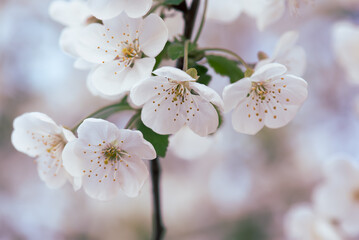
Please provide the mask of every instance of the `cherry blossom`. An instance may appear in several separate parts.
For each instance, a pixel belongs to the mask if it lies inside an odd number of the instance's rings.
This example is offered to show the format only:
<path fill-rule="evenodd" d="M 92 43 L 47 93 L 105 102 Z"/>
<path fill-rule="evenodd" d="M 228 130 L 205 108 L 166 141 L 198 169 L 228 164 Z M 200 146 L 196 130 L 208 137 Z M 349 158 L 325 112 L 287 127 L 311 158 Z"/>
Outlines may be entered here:
<path fill-rule="evenodd" d="M 67 180 L 72 182 L 75 190 L 79 189 L 81 185 L 81 180 L 77 178 L 73 179 L 66 171 L 63 166 L 62 151 L 67 142 L 73 140 L 75 137 L 72 132 L 56 124 L 53 120 L 43 113 L 35 112 L 26 113 L 18 117 L 14 120 L 14 130 L 11 137 L 12 143 L 17 150 L 30 156 L 36 158 L 37 167 L 40 177 L 46 184 L 50 188 L 58 188 L 64 185 Z"/>
<path fill-rule="evenodd" d="M 347 156 L 340 156 L 328 162 L 324 168 L 324 180 L 321 185 L 318 186 L 313 193 L 313 201 L 315 209 L 324 216 L 339 223 L 341 229 L 350 237 L 357 237 L 359 234 L 359 166 L 354 160 Z"/>
<path fill-rule="evenodd" d="M 340 235 L 335 226 L 331 222 L 326 219 L 315 213 L 311 206 L 307 204 L 301 204 L 295 206 L 290 209 L 286 216 L 285 221 L 285 227 L 287 238 L 289 240 L 344 240 Z"/>
<path fill-rule="evenodd" d="M 95 23 L 87 26 L 81 34 L 77 48 L 80 56 L 87 61 L 98 65 L 92 72 L 90 77 L 92 82 L 92 86 L 105 95 L 117 95 L 129 91 L 134 84 L 150 76 L 155 62 L 155 56 L 158 55 L 163 48 L 168 38 L 168 31 L 166 25 L 160 17 L 152 13 L 144 19 L 140 18 L 129 18 L 124 12 L 119 16 L 110 20 L 103 21 L 103 25 Z"/>
<path fill-rule="evenodd" d="M 88 0 L 88 5 L 93 15 L 100 19 L 104 20 L 116 17 L 124 11 L 129 17 L 136 18 L 141 17 L 145 15 L 151 7 L 152 3 L 152 0 Z"/>
<path fill-rule="evenodd" d="M 114 124 L 104 120 L 98 119 L 90 118 L 85 120 L 78 128 L 78 138 L 68 143 L 64 149 L 63 156 L 65 169 L 72 175 L 76 177 L 83 177 L 83 187 L 85 191 L 90 197 L 101 200 L 108 200 L 114 198 L 120 189 L 129 197 L 133 197 L 137 196 L 148 176 L 148 170 L 142 159 L 155 159 L 156 153 L 152 145 L 144 139 L 141 132 L 124 129 L 118 129 Z"/>
<path fill-rule="evenodd" d="M 141 116 L 143 123 L 154 131 L 160 134 L 172 134 L 177 132 L 185 125 L 197 134 L 201 136 L 205 136 L 216 131 L 218 124 L 218 114 L 213 104 L 222 109 L 223 103 L 219 95 L 212 89 L 202 84 L 196 83 L 194 78 L 182 70 L 172 67 L 163 67 L 152 72 L 158 76 L 151 77 L 147 79 L 133 88 L 130 94 L 131 99 L 135 105 L 143 105 Z"/>
<path fill-rule="evenodd" d="M 233 84 L 229 85 L 224 88 L 223 95 L 225 111 L 227 112 L 233 109 L 232 118 L 232 123 L 235 130 L 239 132 L 253 135 L 265 126 L 272 128 L 277 128 L 282 127 L 289 123 L 294 117 L 301 105 L 307 97 L 307 85 L 306 81 L 299 77 L 293 75 L 287 74 L 287 70 L 285 66 L 277 63 L 270 63 L 257 69 L 251 77 L 244 78 Z"/>
<path fill-rule="evenodd" d="M 259 61 L 256 66 L 257 69 L 262 66 L 269 63 L 274 63 L 274 62 L 282 64 L 287 68 L 287 74 L 293 74 L 297 76 L 302 76 L 304 73 L 306 65 L 306 55 L 304 49 L 296 44 L 298 37 L 298 31 L 288 31 L 281 36 L 276 46 L 272 57 Z"/>
<path fill-rule="evenodd" d="M 91 13 L 85 1 L 66 1 L 59 0 L 51 2 L 49 9 L 49 13 L 52 19 L 64 25 L 66 27 L 62 30 L 59 42 L 61 49 L 66 53 L 73 57 L 78 58 L 75 62 L 74 67 L 81 69 L 87 69 L 92 67 L 92 64 L 83 60 L 79 58 L 78 59 L 79 55 L 76 48 L 76 44 L 79 36 L 83 28 L 89 24 L 98 21 L 98 19 L 94 18 Z"/>

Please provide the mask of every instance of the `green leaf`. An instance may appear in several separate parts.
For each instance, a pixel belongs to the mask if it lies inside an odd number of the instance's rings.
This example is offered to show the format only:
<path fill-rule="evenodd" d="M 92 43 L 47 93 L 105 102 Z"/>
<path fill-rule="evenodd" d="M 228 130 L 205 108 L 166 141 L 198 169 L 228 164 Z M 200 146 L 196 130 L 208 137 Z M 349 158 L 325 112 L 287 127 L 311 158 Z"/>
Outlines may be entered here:
<path fill-rule="evenodd" d="M 222 125 L 223 121 L 223 117 L 220 111 L 216 105 L 212 104 L 216 111 L 218 115 L 218 120 L 219 120 L 217 129 L 219 129 Z"/>
<path fill-rule="evenodd" d="M 175 60 L 179 58 L 184 56 L 184 44 L 180 42 L 174 42 L 168 47 L 167 52 L 170 59 Z M 196 48 L 196 45 L 193 43 L 189 43 L 188 48 L 188 52 L 190 52 Z"/>
<path fill-rule="evenodd" d="M 138 123 L 137 124 L 137 129 L 142 132 L 144 139 L 145 139 L 151 143 L 155 149 L 158 157 L 165 157 L 166 155 L 167 148 L 169 144 L 169 139 L 168 141 L 169 135 L 160 135 L 156 133 L 149 128 L 145 126 L 141 120 L 139 119 Z"/>
<path fill-rule="evenodd" d="M 230 78 L 230 82 L 233 83 L 243 78 L 244 77 L 244 73 L 243 72 L 238 66 L 236 62 L 227 58 L 222 56 L 212 55 L 207 55 L 206 57 L 209 64 L 217 73 L 223 76 L 227 76 Z"/>
<path fill-rule="evenodd" d="M 164 5 L 177 5 L 181 4 L 184 0 L 165 0 L 163 4 Z"/>

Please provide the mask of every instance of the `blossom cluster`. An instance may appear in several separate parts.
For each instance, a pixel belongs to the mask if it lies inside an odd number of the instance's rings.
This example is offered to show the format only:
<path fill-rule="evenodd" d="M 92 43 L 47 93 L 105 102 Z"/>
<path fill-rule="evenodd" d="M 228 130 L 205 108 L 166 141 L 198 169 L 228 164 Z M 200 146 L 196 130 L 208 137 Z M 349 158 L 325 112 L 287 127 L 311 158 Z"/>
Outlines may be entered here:
<path fill-rule="evenodd" d="M 87 82 L 91 92 L 104 98 L 119 99 L 126 95 L 130 103 L 140 110 L 141 122 L 156 134 L 163 135 L 174 134 L 184 127 L 188 127 L 195 133 L 203 137 L 216 132 L 219 126 L 219 117 L 223 111 L 228 112 L 233 110 L 232 117 L 233 128 L 240 133 L 255 134 L 265 126 L 271 128 L 283 127 L 292 120 L 307 97 L 307 82 L 301 77 L 305 68 L 305 54 L 303 49 L 295 44 L 299 34 L 293 31 L 285 33 L 280 39 L 272 57 L 261 57 L 253 69 L 247 67 L 245 77 L 234 81 L 223 89 L 223 98 L 213 89 L 200 82 L 195 67 L 184 70 L 169 66 L 164 66 L 154 69 L 156 61 L 155 57 L 160 54 L 168 40 L 168 30 L 162 18 L 154 13 L 147 13 L 152 4 L 152 0 L 124 1 L 58 1 L 52 3 L 49 10 L 52 18 L 66 26 L 60 38 L 60 45 L 65 52 L 77 58 L 74 66 L 90 70 Z M 60 187 L 68 180 L 74 185 L 75 191 L 82 186 L 87 194 L 94 198 L 105 200 L 113 198 L 120 189 L 129 196 L 137 196 L 148 175 L 148 171 L 141 159 L 155 159 L 157 154 L 153 145 L 145 140 L 141 132 L 117 128 L 114 124 L 104 120 L 93 118 L 85 119 L 79 127 L 72 132 L 57 124 L 45 114 L 35 112 L 22 115 L 15 120 L 12 141 L 16 149 L 37 159 L 40 177 L 51 187 Z"/>

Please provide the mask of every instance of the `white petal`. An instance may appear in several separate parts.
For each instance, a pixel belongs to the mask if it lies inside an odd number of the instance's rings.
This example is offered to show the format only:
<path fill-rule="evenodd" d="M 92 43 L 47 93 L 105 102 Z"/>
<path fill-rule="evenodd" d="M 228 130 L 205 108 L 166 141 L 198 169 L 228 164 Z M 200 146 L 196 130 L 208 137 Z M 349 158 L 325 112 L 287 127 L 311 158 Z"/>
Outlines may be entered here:
<path fill-rule="evenodd" d="M 297 77 L 293 75 L 284 75 L 272 81 L 272 84 L 276 84 L 273 90 L 274 91 L 276 96 L 276 100 L 280 102 L 280 104 L 287 105 L 300 105 L 306 100 L 308 93 L 307 86 L 307 82 L 303 79 L 299 77 Z M 279 91 L 280 88 L 280 93 Z"/>
<path fill-rule="evenodd" d="M 82 124 L 79 127 L 77 131 L 79 137 L 83 143 L 85 143 L 93 145 L 97 145 L 102 143 L 102 141 L 106 140 L 107 142 L 111 142 L 117 138 L 119 134 L 118 129 L 115 124 L 112 123 L 105 120 L 92 118 L 89 118 L 84 120 Z"/>
<path fill-rule="evenodd" d="M 83 170 L 86 169 L 85 161 L 84 161 L 82 152 L 81 151 L 81 146 L 79 146 L 78 140 L 76 140 L 66 144 L 62 153 L 63 165 L 67 172 L 72 176 L 76 178 L 81 177 L 84 175 Z"/>
<path fill-rule="evenodd" d="M 93 15 L 98 18 L 103 20 L 112 18 L 118 15 L 125 9 L 126 5 L 126 0 L 89 0 L 88 2 L 89 8 L 90 8 Z"/>
<path fill-rule="evenodd" d="M 105 27 L 108 32 L 108 34 L 111 34 L 118 41 L 115 43 L 119 43 L 120 41 L 124 41 L 124 43 L 127 39 L 129 42 L 133 42 L 138 36 L 142 30 L 144 20 L 141 18 L 130 18 L 127 14 L 123 12 L 118 16 L 117 17 L 106 20 L 103 21 Z"/>
<path fill-rule="evenodd" d="M 146 159 L 150 160 L 155 158 L 156 156 L 156 152 L 152 145 L 147 141 L 144 139 L 142 133 L 139 131 L 134 131 L 126 129 L 119 129 L 121 138 L 124 142 L 125 143 L 121 144 L 121 148 L 125 150 L 127 152 L 132 155 L 135 155 L 142 159 Z"/>
<path fill-rule="evenodd" d="M 26 154 L 32 157 L 34 157 L 43 152 L 45 152 L 46 147 L 43 143 L 41 138 L 50 134 L 61 134 L 61 128 L 50 118 L 46 115 L 42 113 L 34 112 L 26 113 L 16 118 L 13 123 L 14 127 L 14 131 L 12 133 L 11 140 L 13 145 L 17 150 Z"/>
<path fill-rule="evenodd" d="M 167 88 L 159 88 L 158 90 L 161 95 L 156 98 L 151 99 L 149 102 L 144 105 L 142 110 L 141 117 L 143 123 L 154 131 L 159 134 L 171 134 L 177 132 L 180 128 L 184 126 L 185 122 L 186 111 L 187 109 L 185 104 L 180 104 L 179 101 L 172 101 L 173 98 L 164 91 L 162 93 L 161 90 Z"/>
<path fill-rule="evenodd" d="M 224 111 L 227 112 L 236 107 L 241 100 L 242 99 L 246 98 L 251 89 L 252 84 L 250 79 L 249 78 L 245 78 L 240 80 L 233 84 L 228 85 L 224 88 L 223 93 Z"/>
<path fill-rule="evenodd" d="M 265 125 L 269 128 L 279 128 L 284 126 L 288 124 L 295 116 L 300 106 L 292 105 L 285 105 L 274 103 L 274 101 L 271 101 L 271 102 L 267 104 L 263 104 L 263 106 L 267 112 L 264 117 L 264 121 Z"/>
<path fill-rule="evenodd" d="M 147 179 L 149 174 L 146 166 L 141 159 L 139 159 L 135 157 L 132 157 L 125 160 L 128 165 L 129 166 L 121 166 L 119 169 L 119 179 L 121 187 L 121 188 L 127 196 L 132 197 L 136 197 L 139 193 L 143 185 Z"/>
<path fill-rule="evenodd" d="M 287 54 L 295 45 L 297 41 L 299 35 L 297 31 L 288 31 L 282 35 L 278 41 L 278 42 L 274 51 L 273 58 L 277 58 L 279 56 Z"/>
<path fill-rule="evenodd" d="M 90 69 L 95 66 L 94 65 L 93 63 L 88 62 L 81 58 L 77 58 L 77 59 L 74 63 L 74 68 L 82 70 L 86 70 Z"/>
<path fill-rule="evenodd" d="M 133 66 L 128 73 L 124 80 L 123 87 L 126 91 L 130 91 L 133 87 L 135 85 L 145 80 L 150 77 L 154 66 L 156 61 L 154 58 L 142 58 L 140 59 L 136 59 Z"/>
<path fill-rule="evenodd" d="M 88 77 L 91 82 L 93 87 L 102 94 L 109 96 L 120 94 L 129 90 L 124 87 L 125 78 L 126 79 L 128 74 L 132 69 L 129 67 L 124 67 L 124 64 L 120 63 L 120 66 L 118 61 L 112 61 L 107 63 L 106 63 L 99 66 L 91 72 Z"/>
<path fill-rule="evenodd" d="M 208 2 L 208 6 L 206 16 L 208 19 L 212 19 L 221 21 L 227 23 L 234 22 L 240 14 L 242 10 L 242 2 L 238 0 L 229 0 L 223 1 L 213 0 L 209 0 Z"/>
<path fill-rule="evenodd" d="M 96 63 L 106 63 L 113 60 L 117 55 L 117 48 L 116 43 L 117 45 L 116 39 L 112 39 L 110 35 L 103 25 L 95 23 L 93 23 L 84 28 L 81 32 L 78 38 L 78 42 L 76 48 L 78 53 L 80 57 L 89 62 Z"/>
<path fill-rule="evenodd" d="M 114 171 L 109 168 L 105 170 L 101 169 L 94 170 L 90 178 L 85 176 L 83 180 L 83 187 L 86 193 L 92 198 L 104 201 L 113 199 L 118 193 L 118 192 L 120 188 L 120 184 L 117 180 L 121 177 L 115 175 Z M 99 177 L 94 177 L 94 174 L 98 174 Z"/>
<path fill-rule="evenodd" d="M 279 76 L 285 73 L 287 70 L 285 66 L 281 64 L 277 63 L 269 63 L 257 69 L 251 77 L 251 81 L 263 81 L 268 80 L 274 77 Z"/>
<path fill-rule="evenodd" d="M 261 13 L 256 16 L 257 18 L 257 26 L 260 31 L 262 31 L 268 26 L 279 20 L 283 15 L 285 10 L 285 1 L 281 0 L 268 0 L 270 1 L 265 1 L 264 5 L 260 7 L 262 7 L 263 11 L 261 11 Z"/>
<path fill-rule="evenodd" d="M 168 39 L 168 30 L 166 25 L 162 19 L 158 16 L 154 14 L 151 14 L 143 20 L 143 29 L 140 35 L 139 40 L 141 49 L 147 56 L 154 57 L 158 55 L 164 47 Z"/>
<path fill-rule="evenodd" d="M 252 100 L 251 95 L 250 97 L 246 97 L 241 100 L 238 105 L 234 110 L 232 114 L 232 124 L 235 130 L 242 133 L 253 135 L 263 128 L 264 124 L 264 111 L 263 106 L 259 105 L 255 105 L 256 102 Z"/>
<path fill-rule="evenodd" d="M 38 172 L 40 177 L 46 184 L 49 188 L 55 189 L 59 188 L 64 185 L 67 180 L 67 174 L 65 170 L 61 165 L 62 165 L 61 154 L 57 158 L 53 159 L 48 155 L 42 155 L 36 159 L 37 163 Z"/>
<path fill-rule="evenodd" d="M 218 118 L 218 114 L 213 105 L 204 99 L 200 96 L 192 95 L 193 103 L 188 105 L 194 108 L 188 107 L 191 111 L 187 115 L 187 124 L 194 132 L 203 137 L 215 132 L 217 129 L 219 121 Z"/>
<path fill-rule="evenodd" d="M 278 63 L 285 65 L 287 68 L 287 74 L 292 74 L 299 77 L 303 75 L 305 71 L 306 65 L 306 54 L 303 48 L 298 46 L 295 47 L 289 51 L 288 51 L 286 55 L 279 56 L 274 60 Z"/>
<path fill-rule="evenodd" d="M 125 6 L 125 11 L 128 15 L 129 17 L 136 18 L 144 16 L 150 9 L 152 5 L 152 0 L 130 0 L 132 1 L 127 1 L 126 8 Z"/>
<path fill-rule="evenodd" d="M 164 85 L 165 89 L 167 89 L 171 87 L 171 85 L 166 78 L 157 76 L 155 77 L 149 77 L 149 78 L 133 87 L 130 93 L 130 97 L 133 103 L 138 106 L 142 106 L 142 105 L 158 95 L 158 93 L 162 94 L 156 89 L 161 89 L 161 85 Z"/>
<path fill-rule="evenodd" d="M 59 41 L 60 48 L 66 53 L 73 57 L 77 57 L 78 55 L 76 48 L 76 44 L 79 30 L 78 28 L 64 28 L 62 32 L 61 33 Z"/>
<path fill-rule="evenodd" d="M 49 14 L 51 18 L 60 23 L 66 26 L 79 26 L 85 24 L 86 20 L 91 16 L 90 12 L 85 2 L 81 1 L 53 1 L 50 5 L 49 10 Z"/>
<path fill-rule="evenodd" d="M 223 102 L 221 98 L 216 91 L 211 88 L 206 86 L 207 85 L 197 83 L 195 82 L 189 82 L 190 88 L 191 88 L 197 92 L 201 97 L 212 103 L 218 107 L 220 111 L 223 111 Z"/>
<path fill-rule="evenodd" d="M 173 67 L 166 66 L 157 69 L 154 71 L 153 72 L 155 75 L 165 77 L 173 80 L 180 81 L 194 81 L 195 79 L 193 78 L 185 72 L 177 68 Z"/>

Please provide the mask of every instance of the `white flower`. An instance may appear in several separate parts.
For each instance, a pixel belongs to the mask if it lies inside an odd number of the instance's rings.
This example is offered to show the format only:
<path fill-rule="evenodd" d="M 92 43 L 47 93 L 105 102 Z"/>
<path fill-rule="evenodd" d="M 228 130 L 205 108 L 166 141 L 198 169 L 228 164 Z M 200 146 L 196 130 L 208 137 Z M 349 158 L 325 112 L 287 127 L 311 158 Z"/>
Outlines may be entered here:
<path fill-rule="evenodd" d="M 73 179 L 66 171 L 63 166 L 62 153 L 64 147 L 67 142 L 72 140 L 76 137 L 70 131 L 56 124 L 53 120 L 43 113 L 32 112 L 30 113 L 26 113 L 18 117 L 14 121 L 14 130 L 11 137 L 12 143 L 17 150 L 30 156 L 31 157 L 36 157 L 36 161 L 39 175 L 49 188 L 59 188 L 68 180 L 73 183 L 74 189 L 77 190 L 81 185 L 80 179 Z"/>
<path fill-rule="evenodd" d="M 232 123 L 235 130 L 242 133 L 251 134 L 256 134 L 264 126 L 271 128 L 277 128 L 282 127 L 291 121 L 307 96 L 307 82 L 301 78 L 291 75 L 286 74 L 286 67 L 277 63 L 271 63 L 258 68 L 250 78 L 244 78 L 233 84 L 229 85 L 224 88 L 223 95 L 225 111 L 227 112 L 234 108 L 232 116 Z"/>
<path fill-rule="evenodd" d="M 339 223 L 342 230 L 351 237 L 355 237 L 359 236 L 359 166 L 349 157 L 340 157 L 334 159 L 326 164 L 324 170 L 324 182 L 316 188 L 313 194 L 313 202 L 316 210 L 322 215 Z"/>
<path fill-rule="evenodd" d="M 94 16 L 100 19 L 104 20 L 109 19 L 115 17 L 120 14 L 124 11 L 129 17 L 136 18 L 144 16 L 152 6 L 152 0 L 88 0 L 88 4 Z"/>
<path fill-rule="evenodd" d="M 146 166 L 141 159 L 155 159 L 156 153 L 152 145 L 144 139 L 141 132 L 124 129 L 118 129 L 114 124 L 104 120 L 91 118 L 86 120 L 78 127 L 78 139 L 68 143 L 65 148 L 63 153 L 64 165 L 67 171 L 72 175 L 78 177 L 83 177 L 83 187 L 85 191 L 90 197 L 102 200 L 108 200 L 115 197 L 120 188 L 127 196 L 136 197 L 148 176 L 148 171 Z"/>
<path fill-rule="evenodd" d="M 289 9 L 290 13 L 295 15 L 303 2 L 307 4 L 312 0 L 252 0 L 250 1 L 246 1 L 243 5 L 243 11 L 252 17 L 256 19 L 258 29 L 262 31 L 270 25 L 278 21 L 284 14 L 286 10 L 286 6 Z"/>
<path fill-rule="evenodd" d="M 290 209 L 286 216 L 285 221 L 285 229 L 288 240 L 344 240 L 339 234 L 335 226 L 326 219 L 320 216 L 314 212 L 310 205 L 302 204 L 301 205 L 297 205 Z"/>
<path fill-rule="evenodd" d="M 214 0 L 209 0 L 208 2 L 208 6 L 206 16 L 208 19 L 212 19 L 227 23 L 232 22 L 238 18 L 242 11 L 243 5 L 244 4 L 242 0 L 220 0 L 222 1 Z"/>
<path fill-rule="evenodd" d="M 218 94 L 210 88 L 202 84 L 196 83 L 194 78 L 183 71 L 173 67 L 163 67 L 152 72 L 157 76 L 149 78 L 134 87 L 130 93 L 130 97 L 135 105 L 140 105 L 144 104 L 141 115 L 142 122 L 154 131 L 160 134 L 172 134 L 176 132 L 186 125 L 197 134 L 201 136 L 205 136 L 216 131 L 218 124 L 218 114 L 212 103 L 222 109 L 223 103 Z"/>
<path fill-rule="evenodd" d="M 248 14 L 250 16 L 256 19 L 257 27 L 258 29 L 262 31 L 263 30 L 270 25 L 278 21 L 283 15 L 285 11 L 285 0 L 252 0 L 250 1 L 246 1 L 246 3 L 244 6 L 244 12 Z"/>
<path fill-rule="evenodd" d="M 347 74 L 349 78 L 349 80 L 355 83 L 359 83 L 359 70 L 358 66 L 359 60 L 359 47 L 358 43 L 359 39 L 359 26 L 349 22 L 339 22 L 334 25 L 332 32 L 333 46 L 335 54 L 336 54 L 338 63 L 343 67 Z"/>
<path fill-rule="evenodd" d="M 140 18 L 134 19 L 129 17 L 124 13 L 116 18 L 110 20 L 104 21 L 104 25 L 95 23 L 87 26 L 81 34 L 77 48 L 80 55 L 84 60 L 100 65 L 92 72 L 90 77 L 95 88 L 104 95 L 117 95 L 130 90 L 134 84 L 150 76 L 155 62 L 155 56 L 158 55 L 163 48 L 168 38 L 168 31 L 166 25 L 160 17 L 154 14 L 150 15 L 144 19 Z M 141 58 L 145 53 L 146 57 Z"/>
<path fill-rule="evenodd" d="M 73 57 L 77 58 L 79 57 L 76 48 L 76 44 L 79 36 L 83 28 L 92 22 L 97 21 L 92 15 L 88 7 L 86 2 L 82 1 L 66 1 L 59 0 L 51 2 L 49 9 L 49 13 L 52 19 L 66 26 L 63 30 L 60 37 L 59 43 L 62 50 L 66 53 Z M 80 59 L 77 60 L 74 65 L 76 68 L 83 69 L 87 69 L 92 67 L 92 64 Z"/>
<path fill-rule="evenodd" d="M 272 57 L 262 60 L 257 63 L 256 68 L 257 69 L 262 66 L 269 63 L 274 63 L 274 62 L 282 64 L 287 68 L 287 73 L 295 75 L 301 77 L 304 73 L 306 65 L 306 55 L 304 49 L 296 44 L 298 37 L 298 31 L 288 31 L 281 36 L 277 44 Z"/>

